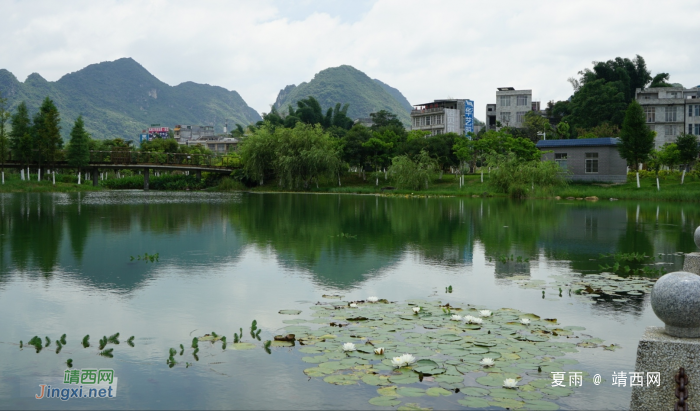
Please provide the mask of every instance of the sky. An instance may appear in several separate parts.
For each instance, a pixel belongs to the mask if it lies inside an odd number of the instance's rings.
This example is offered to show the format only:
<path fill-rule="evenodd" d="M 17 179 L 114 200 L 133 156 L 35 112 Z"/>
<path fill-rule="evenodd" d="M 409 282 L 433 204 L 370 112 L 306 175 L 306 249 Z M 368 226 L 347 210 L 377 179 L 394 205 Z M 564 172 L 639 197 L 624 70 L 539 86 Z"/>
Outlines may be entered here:
<path fill-rule="evenodd" d="M 573 92 L 567 80 L 596 61 L 643 55 L 652 74 L 670 72 L 672 81 L 688 87 L 700 85 L 700 0 L 674 1 L 554 1 L 529 2 L 502 0 L 497 2 L 456 0 L 258 0 L 254 1 L 76 0 L 0 0 L 0 67 L 10 70 L 21 81 L 35 71 L 51 82 L 91 64 L 130 56 L 166 84 L 175 85 L 187 81 L 215 85 L 239 92 L 243 99 L 258 112 L 268 112 L 281 88 L 309 80 L 322 69 L 348 64 L 400 90 L 413 105 L 444 98 L 468 98 L 475 101 L 477 117 L 483 120 L 486 103 L 494 103 L 497 86 L 533 90 L 533 101 L 566 100 Z"/>

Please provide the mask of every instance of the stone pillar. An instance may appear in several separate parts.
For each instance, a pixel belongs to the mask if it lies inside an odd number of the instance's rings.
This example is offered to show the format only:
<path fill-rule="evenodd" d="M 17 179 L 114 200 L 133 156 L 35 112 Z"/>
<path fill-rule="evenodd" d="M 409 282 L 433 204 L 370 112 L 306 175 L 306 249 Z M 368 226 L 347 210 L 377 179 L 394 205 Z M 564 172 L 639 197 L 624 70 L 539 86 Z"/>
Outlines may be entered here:
<path fill-rule="evenodd" d="M 689 379 L 686 389 L 688 396 L 686 402 L 690 409 L 700 409 L 700 276 L 687 272 L 674 272 L 662 276 L 653 287 L 650 300 L 653 311 L 665 324 L 665 328 L 657 327 L 648 327 L 638 346 L 635 372 L 642 375 L 641 385 L 631 385 L 633 389 L 630 407 L 633 410 L 673 410 L 678 400 L 675 395 L 676 385 L 675 377 L 682 366 Z M 649 384 L 649 373 L 658 373 L 658 379 Z"/>
<path fill-rule="evenodd" d="M 97 187 L 99 183 L 99 178 L 98 180 L 99 172 L 98 168 L 93 168 L 91 172 L 92 174 L 92 178 L 93 186 Z"/>
<path fill-rule="evenodd" d="M 197 169 L 199 170 L 196 170 L 196 181 L 199 182 L 201 181 L 201 170 Z"/>
<path fill-rule="evenodd" d="M 148 168 L 144 168 L 143 170 L 144 178 L 144 191 L 148 191 L 149 189 L 149 170 Z"/>
<path fill-rule="evenodd" d="M 700 275 L 700 252 L 686 253 L 684 262 L 683 271 L 690 272 L 695 274 Z M 700 226 L 694 231 L 694 241 L 696 245 L 700 248 Z"/>

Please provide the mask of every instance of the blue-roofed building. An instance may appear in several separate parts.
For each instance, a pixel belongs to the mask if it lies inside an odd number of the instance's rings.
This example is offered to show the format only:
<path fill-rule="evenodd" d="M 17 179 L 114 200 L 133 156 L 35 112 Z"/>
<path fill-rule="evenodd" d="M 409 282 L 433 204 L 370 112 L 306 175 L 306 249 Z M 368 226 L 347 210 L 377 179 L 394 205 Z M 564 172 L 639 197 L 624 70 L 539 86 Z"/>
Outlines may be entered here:
<path fill-rule="evenodd" d="M 627 182 L 627 163 L 620 156 L 617 146 L 620 142 L 619 138 L 593 138 L 589 139 L 539 140 L 536 147 L 543 151 L 542 160 L 554 160 L 562 168 L 570 172 L 572 181 L 623 183 Z"/>

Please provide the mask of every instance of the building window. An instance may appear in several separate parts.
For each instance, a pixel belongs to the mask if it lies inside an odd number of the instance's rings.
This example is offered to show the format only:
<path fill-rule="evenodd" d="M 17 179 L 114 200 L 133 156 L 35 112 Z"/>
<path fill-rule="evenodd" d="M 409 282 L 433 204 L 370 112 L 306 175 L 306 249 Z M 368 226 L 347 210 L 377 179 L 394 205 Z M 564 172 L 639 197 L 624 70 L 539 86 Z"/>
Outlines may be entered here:
<path fill-rule="evenodd" d="M 555 161 L 559 167 L 565 170 L 567 169 L 567 153 L 555 153 Z"/>
<path fill-rule="evenodd" d="M 676 106 L 669 106 L 665 107 L 665 121 L 668 122 L 673 122 L 677 121 L 677 111 Z"/>
<path fill-rule="evenodd" d="M 516 122 L 520 124 L 522 124 L 524 121 L 524 117 L 527 112 L 517 112 L 516 115 Z"/>
<path fill-rule="evenodd" d="M 688 117 L 692 117 L 693 115 L 693 107 L 694 106 L 690 105 L 688 107 Z"/>
<path fill-rule="evenodd" d="M 517 98 L 517 106 L 527 106 L 528 104 L 528 95 L 518 95 Z"/>
<path fill-rule="evenodd" d="M 700 124 L 695 124 L 694 127 L 694 134 L 696 135 L 700 135 Z"/>
<path fill-rule="evenodd" d="M 426 126 L 429 126 L 431 123 L 431 116 L 426 116 L 425 118 L 426 122 Z"/>
<path fill-rule="evenodd" d="M 676 134 L 676 126 L 672 125 L 666 125 L 665 128 L 665 135 L 668 136 L 675 136 Z"/>
<path fill-rule="evenodd" d="M 669 91 L 665 94 L 667 94 L 667 98 L 677 98 L 677 92 L 673 91 Z"/>
<path fill-rule="evenodd" d="M 510 122 L 510 112 L 502 112 L 501 115 L 501 123 L 505 124 L 507 126 Z"/>
<path fill-rule="evenodd" d="M 598 173 L 598 153 L 585 153 L 585 172 L 588 173 Z"/>
<path fill-rule="evenodd" d="M 700 105 L 696 105 L 695 104 L 694 109 L 695 116 L 700 116 Z"/>
<path fill-rule="evenodd" d="M 510 96 L 500 96 L 500 105 L 505 107 L 510 106 Z"/>
<path fill-rule="evenodd" d="M 646 106 L 648 107 L 644 107 L 644 109 L 646 117 L 646 122 L 649 123 L 654 123 L 655 121 L 655 107 L 651 106 L 652 107 Z"/>
<path fill-rule="evenodd" d="M 688 134 L 693 134 L 693 126 L 692 124 L 688 124 Z"/>

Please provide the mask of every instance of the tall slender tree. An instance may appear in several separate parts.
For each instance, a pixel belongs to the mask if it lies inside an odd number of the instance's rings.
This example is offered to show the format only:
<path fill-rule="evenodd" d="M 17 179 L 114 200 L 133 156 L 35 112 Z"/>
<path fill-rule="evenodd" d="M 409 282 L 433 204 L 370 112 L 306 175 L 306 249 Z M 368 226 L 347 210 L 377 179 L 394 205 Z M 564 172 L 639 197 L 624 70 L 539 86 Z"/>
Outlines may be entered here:
<path fill-rule="evenodd" d="M 71 131 L 71 135 L 67 151 L 67 161 L 70 166 L 77 168 L 79 173 L 81 172 L 82 168 L 87 167 L 90 159 L 89 136 L 84 127 L 84 122 L 82 116 L 78 116 Z"/>
<path fill-rule="evenodd" d="M 2 177 L 1 178 L 2 184 L 4 184 L 4 164 L 8 154 L 9 150 L 9 141 L 6 134 L 6 125 L 11 113 L 7 109 L 7 99 L 2 97 L 2 93 L 0 91 L 0 165 Z"/>
<path fill-rule="evenodd" d="M 20 161 L 21 165 L 23 166 L 31 160 L 32 152 L 31 136 L 32 126 L 31 121 L 28 114 L 28 110 L 25 102 L 21 102 L 16 109 L 15 114 L 12 115 L 10 120 L 11 130 L 9 134 L 10 140 L 10 148 L 15 158 Z"/>
<path fill-rule="evenodd" d="M 642 107 L 638 102 L 633 100 L 629 105 L 624 118 L 620 135 L 621 143 L 618 148 L 621 157 L 626 160 L 629 166 L 634 168 L 636 172 L 637 188 L 640 188 L 639 175 L 639 164 L 646 161 L 654 146 L 654 134 L 646 124 L 645 116 Z"/>
<path fill-rule="evenodd" d="M 48 97 L 46 97 L 34 118 L 33 131 L 33 140 L 37 153 L 37 157 L 40 167 L 42 163 L 53 165 L 57 159 L 58 150 L 64 145 L 60 133 L 60 119 L 58 110 L 52 100 Z"/>
<path fill-rule="evenodd" d="M 681 184 L 683 184 L 686 171 L 688 171 L 697 160 L 698 156 L 700 153 L 700 147 L 698 144 L 698 140 L 697 136 L 691 134 L 683 133 L 677 137 L 676 142 L 677 149 L 679 150 L 679 157 L 680 163 L 685 165 L 682 176 Z"/>

